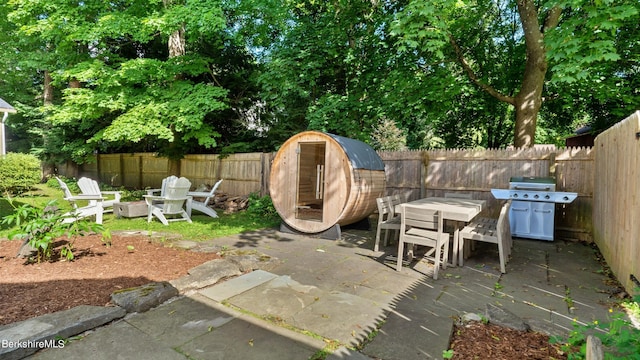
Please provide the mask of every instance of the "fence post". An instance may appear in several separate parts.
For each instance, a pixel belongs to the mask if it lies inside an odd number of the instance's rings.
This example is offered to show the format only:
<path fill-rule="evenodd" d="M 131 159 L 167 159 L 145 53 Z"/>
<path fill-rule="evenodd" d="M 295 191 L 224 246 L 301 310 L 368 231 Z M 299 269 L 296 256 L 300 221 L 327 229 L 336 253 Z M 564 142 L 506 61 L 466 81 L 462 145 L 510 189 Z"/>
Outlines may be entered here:
<path fill-rule="evenodd" d="M 586 350 L 585 359 L 588 360 L 603 360 L 604 356 L 604 353 L 601 340 L 593 335 L 588 335 L 587 338 Z"/>
<path fill-rule="evenodd" d="M 270 177 L 271 159 L 271 153 L 261 153 L 261 174 L 260 195 L 261 197 L 269 194 L 269 181 Z"/>

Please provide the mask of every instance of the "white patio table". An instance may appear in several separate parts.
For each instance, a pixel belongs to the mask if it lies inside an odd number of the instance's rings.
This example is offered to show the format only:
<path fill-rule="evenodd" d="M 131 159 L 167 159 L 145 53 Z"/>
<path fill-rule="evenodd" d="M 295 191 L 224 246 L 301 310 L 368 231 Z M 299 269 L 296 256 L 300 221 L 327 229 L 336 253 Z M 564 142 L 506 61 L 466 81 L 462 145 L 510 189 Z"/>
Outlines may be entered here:
<path fill-rule="evenodd" d="M 408 204 L 423 207 L 427 209 L 436 210 L 440 211 L 444 220 L 450 220 L 458 222 L 460 224 L 469 222 L 482 211 L 486 204 L 485 200 L 462 199 L 456 198 L 434 197 L 428 197 L 397 205 L 396 210 L 397 212 L 401 211 L 399 207 Z M 453 237 L 453 252 L 451 260 L 451 265 L 456 267 L 458 257 L 462 263 L 463 250 L 459 241 L 459 233 L 460 227 L 456 226 Z"/>

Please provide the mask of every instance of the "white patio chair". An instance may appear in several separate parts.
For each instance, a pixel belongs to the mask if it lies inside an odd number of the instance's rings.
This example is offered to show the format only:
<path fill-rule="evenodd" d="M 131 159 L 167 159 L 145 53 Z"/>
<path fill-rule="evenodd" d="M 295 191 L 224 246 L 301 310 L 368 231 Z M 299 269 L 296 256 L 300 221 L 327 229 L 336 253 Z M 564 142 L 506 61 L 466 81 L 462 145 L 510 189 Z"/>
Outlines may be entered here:
<path fill-rule="evenodd" d="M 168 225 L 171 221 L 183 221 L 192 222 L 185 208 L 185 203 L 192 199 L 187 194 L 192 183 L 187 179 L 182 177 L 174 181 L 166 183 L 165 192 L 165 196 L 144 195 L 148 208 L 148 222 L 152 221 L 153 216 L 156 216 L 164 225 Z"/>
<path fill-rule="evenodd" d="M 166 192 L 167 184 L 171 183 L 177 180 L 179 178 L 178 177 L 174 175 L 170 175 L 162 180 L 162 183 L 160 188 L 148 189 L 146 189 L 147 195 L 151 196 L 155 196 L 164 197 Z M 161 203 L 160 201 L 154 201 L 154 204 L 157 205 Z"/>
<path fill-rule="evenodd" d="M 149 189 L 145 190 L 147 191 L 147 195 L 152 196 L 164 196 L 165 194 L 166 188 L 168 183 L 172 183 L 178 179 L 178 177 L 174 175 L 171 175 L 163 179 L 161 186 L 161 188 Z"/>
<path fill-rule="evenodd" d="M 67 217 L 62 221 L 65 223 L 70 223 L 86 217 L 95 216 L 95 220 L 97 224 L 102 224 L 103 220 L 103 213 L 104 211 L 102 203 L 104 199 L 100 194 L 91 194 L 87 195 L 83 194 L 79 195 L 73 195 L 65 182 L 58 177 L 56 178 L 64 194 L 64 199 L 70 203 L 73 209 L 70 212 L 63 214 Z M 77 203 L 80 201 L 87 201 L 88 205 L 81 206 Z"/>
<path fill-rule="evenodd" d="M 194 199 L 190 202 L 190 206 L 187 208 L 187 212 L 191 217 L 192 210 L 196 210 L 214 218 L 218 217 L 217 213 L 215 210 L 208 206 L 214 197 L 216 191 L 223 179 L 218 180 L 209 192 L 190 192 L 187 194 Z M 205 198 L 202 201 L 196 200 L 196 198 Z"/>
<path fill-rule="evenodd" d="M 91 195 L 100 196 L 104 198 L 102 202 L 103 212 L 113 212 L 113 207 L 115 203 L 120 202 L 121 196 L 121 191 L 102 191 L 99 186 L 98 182 L 92 179 L 85 177 L 81 177 L 77 183 L 80 190 L 83 195 Z M 90 203 L 91 204 L 96 202 L 96 200 L 91 200 Z"/>
<path fill-rule="evenodd" d="M 443 231 L 443 219 L 439 211 L 406 204 L 401 207 L 400 215 L 401 219 L 401 223 L 396 270 L 401 272 L 404 253 L 404 243 L 412 244 L 408 252 L 408 259 L 411 263 L 413 255 L 413 246 L 420 245 L 432 248 L 426 252 L 423 258 L 434 262 L 433 277 L 435 281 L 437 279 L 440 266 L 446 269 L 448 259 L 449 245 L 449 234 Z"/>
<path fill-rule="evenodd" d="M 463 264 L 463 254 L 462 250 L 464 246 L 465 239 L 477 241 L 481 241 L 499 245 L 498 246 L 501 273 L 506 273 L 506 264 L 510 256 L 512 244 L 512 238 L 510 230 L 509 215 L 509 209 L 512 202 L 508 201 L 502 207 L 498 219 L 484 218 L 475 219 L 461 230 L 459 234 L 459 241 L 460 251 L 459 262 L 461 267 Z"/>
<path fill-rule="evenodd" d="M 395 203 L 400 203 L 400 197 L 396 194 L 396 201 L 392 200 L 392 196 L 387 196 L 376 199 L 378 212 L 378 219 L 376 231 L 376 236 L 374 246 L 374 251 L 379 251 L 379 243 L 382 230 L 385 230 L 384 246 L 388 245 L 389 236 L 391 231 L 395 232 L 400 230 L 400 216 L 395 213 L 394 209 Z"/>

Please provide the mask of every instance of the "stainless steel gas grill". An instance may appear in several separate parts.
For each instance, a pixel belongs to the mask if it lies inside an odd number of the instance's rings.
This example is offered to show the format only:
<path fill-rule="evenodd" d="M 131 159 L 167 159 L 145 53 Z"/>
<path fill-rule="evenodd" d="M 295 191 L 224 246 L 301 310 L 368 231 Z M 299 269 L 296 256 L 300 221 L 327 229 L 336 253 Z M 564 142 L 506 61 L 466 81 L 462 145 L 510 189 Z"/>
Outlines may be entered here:
<path fill-rule="evenodd" d="M 556 192 L 555 179 L 548 177 L 511 177 L 508 189 L 490 189 L 495 199 L 512 199 L 510 210 L 510 225 L 512 236 L 518 237 L 552 241 L 554 237 L 555 203 L 570 203 L 577 198 L 578 193 L 570 192 Z"/>

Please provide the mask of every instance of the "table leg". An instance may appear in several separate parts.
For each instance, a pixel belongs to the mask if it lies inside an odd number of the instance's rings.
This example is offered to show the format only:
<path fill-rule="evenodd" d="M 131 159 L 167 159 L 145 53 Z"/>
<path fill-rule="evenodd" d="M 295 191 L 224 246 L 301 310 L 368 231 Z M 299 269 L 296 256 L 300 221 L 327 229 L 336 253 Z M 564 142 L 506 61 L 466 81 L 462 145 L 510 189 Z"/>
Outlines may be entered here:
<path fill-rule="evenodd" d="M 451 265 L 454 267 L 457 266 L 457 259 L 460 255 L 459 232 L 460 228 L 458 223 L 456 223 L 454 232 L 453 237 L 453 252 L 451 261 Z"/>

